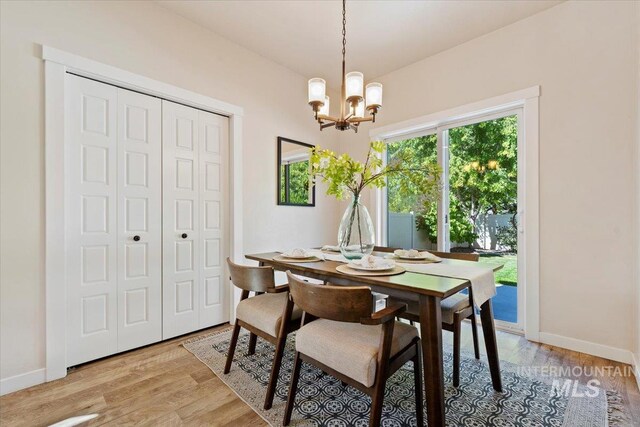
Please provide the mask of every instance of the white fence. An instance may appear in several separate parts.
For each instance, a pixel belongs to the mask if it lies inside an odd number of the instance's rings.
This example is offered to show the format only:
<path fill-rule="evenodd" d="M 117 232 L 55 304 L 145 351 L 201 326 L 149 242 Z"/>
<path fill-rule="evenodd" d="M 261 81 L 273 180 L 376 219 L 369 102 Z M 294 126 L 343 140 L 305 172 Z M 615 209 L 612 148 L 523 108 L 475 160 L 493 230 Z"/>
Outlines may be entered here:
<path fill-rule="evenodd" d="M 436 242 L 430 242 L 425 232 L 416 230 L 415 221 L 415 215 L 411 213 L 390 213 L 388 220 L 388 246 L 395 247 L 429 249 L 436 249 Z M 476 232 L 480 235 L 473 246 L 477 248 L 488 249 L 507 249 L 500 247 L 497 243 L 496 236 L 498 227 L 511 225 L 512 214 L 491 214 L 489 215 L 481 215 L 476 222 Z M 452 247 L 459 246 L 467 246 L 467 244 L 459 244 L 452 242 Z"/>

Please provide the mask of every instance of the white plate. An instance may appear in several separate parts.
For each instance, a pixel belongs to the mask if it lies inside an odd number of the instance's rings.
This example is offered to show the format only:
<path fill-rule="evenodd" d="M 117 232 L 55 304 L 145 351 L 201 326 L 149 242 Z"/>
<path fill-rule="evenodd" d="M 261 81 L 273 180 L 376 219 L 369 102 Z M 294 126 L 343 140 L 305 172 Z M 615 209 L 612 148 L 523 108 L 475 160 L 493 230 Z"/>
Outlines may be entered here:
<path fill-rule="evenodd" d="M 351 268 L 362 271 L 384 271 L 393 269 L 396 265 L 391 265 L 376 267 L 366 267 L 358 264 L 352 263 L 348 263 L 347 265 Z"/>
<path fill-rule="evenodd" d="M 281 256 L 285 258 L 294 259 L 307 259 L 314 258 L 314 255 L 310 254 L 309 254 L 302 256 L 295 256 L 290 254 L 284 253 L 282 253 Z"/>

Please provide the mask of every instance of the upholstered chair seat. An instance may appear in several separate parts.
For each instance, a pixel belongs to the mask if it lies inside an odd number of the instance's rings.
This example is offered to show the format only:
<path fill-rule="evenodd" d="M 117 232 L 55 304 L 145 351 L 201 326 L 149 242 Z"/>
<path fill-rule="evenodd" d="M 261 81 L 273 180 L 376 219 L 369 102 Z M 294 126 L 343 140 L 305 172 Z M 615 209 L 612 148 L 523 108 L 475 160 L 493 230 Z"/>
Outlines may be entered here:
<path fill-rule="evenodd" d="M 470 306 L 469 296 L 461 293 L 457 293 L 441 301 L 442 319 L 443 322 L 449 324 L 454 324 L 454 314 L 466 308 L 469 308 Z"/>
<path fill-rule="evenodd" d="M 461 293 L 457 293 L 441 301 L 442 318 L 442 322 L 448 324 L 454 324 L 454 314 L 466 308 L 470 307 L 469 296 Z M 407 310 L 407 314 L 415 313 L 416 318 L 418 315 L 419 309 L 417 301 L 410 301 L 400 300 L 390 297 L 389 300 L 389 304 L 406 303 L 408 307 Z"/>
<path fill-rule="evenodd" d="M 266 293 L 240 301 L 237 306 L 236 313 L 236 317 L 246 323 L 253 326 L 270 335 L 277 336 L 280 329 L 284 307 L 287 303 L 288 293 Z M 302 312 L 298 307 L 294 306 L 292 313 L 292 320 L 296 320 L 301 318 Z"/>
<path fill-rule="evenodd" d="M 377 361 L 382 331 L 382 325 L 364 325 L 357 323 L 338 322 L 326 319 L 319 319 L 304 326 L 296 333 L 296 350 L 341 373 L 357 381 L 367 387 L 373 386 L 376 376 Z M 390 355 L 392 357 L 412 343 L 418 336 L 417 328 L 400 322 L 396 322 L 393 331 Z"/>
<path fill-rule="evenodd" d="M 275 349 L 272 367 L 263 408 L 270 409 L 272 405 L 274 397 L 285 348 L 287 335 L 299 328 L 302 315 L 302 311 L 290 303 L 288 295 L 289 285 L 275 287 L 273 268 L 264 266 L 254 267 L 239 265 L 227 258 L 231 282 L 238 288 L 242 290 L 241 300 L 236 307 L 236 320 L 229 345 L 229 349 L 223 373 L 228 374 L 231 369 L 241 327 L 249 331 L 248 355 L 254 355 L 258 336 L 274 345 Z"/>
<path fill-rule="evenodd" d="M 344 385 L 353 387 L 371 397 L 371 408 L 369 418 L 369 427 L 380 427 L 387 379 L 408 362 L 412 362 L 414 378 L 416 426 L 423 426 L 423 395 L 420 339 L 416 328 L 394 320 L 407 309 L 405 304 L 390 306 L 378 311 L 372 310 L 375 305 L 371 289 L 365 286 L 335 286 L 328 283 L 323 285 L 312 284 L 301 280 L 287 271 L 290 293 L 286 313 L 287 317 L 295 304 L 303 310 L 300 327 L 296 336 L 296 350 L 283 422 L 284 427 L 290 424 L 296 397 L 302 361 L 307 363 L 340 380 Z"/>

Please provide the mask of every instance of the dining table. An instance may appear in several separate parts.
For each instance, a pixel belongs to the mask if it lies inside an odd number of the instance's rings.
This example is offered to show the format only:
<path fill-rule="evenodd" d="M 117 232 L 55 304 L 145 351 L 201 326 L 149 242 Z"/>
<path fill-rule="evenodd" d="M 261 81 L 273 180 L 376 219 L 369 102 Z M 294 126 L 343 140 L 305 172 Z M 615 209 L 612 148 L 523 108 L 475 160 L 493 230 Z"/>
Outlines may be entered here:
<path fill-rule="evenodd" d="M 428 426 L 445 426 L 445 407 L 441 300 L 453 295 L 471 286 L 471 282 L 466 279 L 406 271 L 401 274 L 384 276 L 347 275 L 335 270 L 345 262 L 323 258 L 315 262 L 289 262 L 280 257 L 281 252 L 270 252 L 244 255 L 247 259 L 256 261 L 262 266 L 269 266 L 279 271 L 289 271 L 294 274 L 322 281 L 333 285 L 356 286 L 367 285 L 374 291 L 408 301 L 417 301 L 419 308 L 419 323 L 423 356 L 425 392 Z M 493 390 L 501 392 L 502 386 L 492 304 L 490 298 L 480 305 L 479 310 Z M 442 259 L 442 263 L 449 264 L 453 267 L 478 266 L 477 262 L 449 259 Z M 495 271 L 503 267 L 497 264 L 490 267 Z M 385 256 L 388 254 L 374 252 L 373 255 Z"/>

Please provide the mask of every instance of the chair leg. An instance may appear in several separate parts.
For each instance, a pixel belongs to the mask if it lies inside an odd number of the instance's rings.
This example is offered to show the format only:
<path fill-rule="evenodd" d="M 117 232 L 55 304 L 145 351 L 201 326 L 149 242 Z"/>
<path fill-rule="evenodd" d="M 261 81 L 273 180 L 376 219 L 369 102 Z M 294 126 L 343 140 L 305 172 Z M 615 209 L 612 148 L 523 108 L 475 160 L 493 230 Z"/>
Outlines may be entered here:
<path fill-rule="evenodd" d="M 473 314 L 469 317 L 472 329 L 475 358 L 479 360 L 480 358 L 479 349 L 478 334 L 476 322 L 475 309 Z"/>
<path fill-rule="evenodd" d="M 250 333 L 249 343 L 248 350 L 248 355 L 252 355 L 255 354 L 255 350 L 257 341 L 257 335 Z"/>
<path fill-rule="evenodd" d="M 224 374 L 228 374 L 230 370 L 237 343 L 240 330 L 240 326 L 237 322 L 234 326 L 228 352 L 228 354 L 224 370 Z"/>
<path fill-rule="evenodd" d="M 459 387 L 460 368 L 461 334 L 461 319 L 454 315 L 453 345 L 453 383 L 454 387 Z"/>
<path fill-rule="evenodd" d="M 376 427 L 380 426 L 383 407 L 384 395 L 386 383 L 386 378 L 383 378 L 376 387 L 376 388 L 372 397 L 372 402 L 370 415 L 369 422 L 369 427 Z"/>
<path fill-rule="evenodd" d="M 283 426 L 288 426 L 291 420 L 292 413 L 294 405 L 295 397 L 297 390 L 298 383 L 301 365 L 302 362 L 300 357 L 300 353 L 296 351 L 295 356 L 293 370 L 292 372 L 290 386 L 287 401 L 285 409 L 285 414 L 283 422 Z"/>
<path fill-rule="evenodd" d="M 418 340 L 415 345 L 416 347 L 416 354 L 413 359 L 415 390 L 416 412 L 417 426 L 424 426 L 424 401 L 423 396 L 422 377 L 423 379 L 422 371 L 421 348 L 421 344 Z"/>
<path fill-rule="evenodd" d="M 279 338 L 276 346 L 269 382 L 267 387 L 267 391 L 264 404 L 264 409 L 266 410 L 271 409 L 277 384 L 286 342 L 287 336 L 285 333 L 283 336 Z"/>

